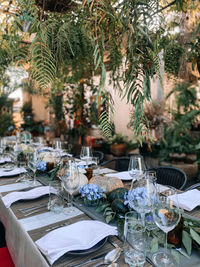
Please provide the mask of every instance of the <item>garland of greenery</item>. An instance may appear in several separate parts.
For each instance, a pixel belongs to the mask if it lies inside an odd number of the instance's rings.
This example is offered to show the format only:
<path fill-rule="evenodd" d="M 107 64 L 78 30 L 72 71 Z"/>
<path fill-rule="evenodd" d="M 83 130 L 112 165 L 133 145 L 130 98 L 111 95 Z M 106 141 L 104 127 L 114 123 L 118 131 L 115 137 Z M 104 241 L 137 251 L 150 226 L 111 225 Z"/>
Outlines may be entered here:
<path fill-rule="evenodd" d="M 105 89 L 105 83 L 107 74 L 106 69 L 110 70 L 110 78 L 113 82 L 115 87 L 119 90 L 121 97 L 126 97 L 128 102 L 132 104 L 135 111 L 131 119 L 132 128 L 139 135 L 143 126 L 148 126 L 147 121 L 143 114 L 143 103 L 151 100 L 150 80 L 157 74 L 159 78 L 159 59 L 158 55 L 162 47 L 158 45 L 163 32 L 160 24 L 154 31 L 154 18 L 158 13 L 161 17 L 163 11 L 168 8 L 176 7 L 176 9 L 186 11 L 189 4 L 184 0 L 165 1 L 167 5 L 163 6 L 163 1 L 135 0 L 112 1 L 103 0 L 83 1 L 83 3 L 75 7 L 73 12 L 60 14 L 56 13 L 48 12 L 38 8 L 34 0 L 18 0 L 13 2 L 17 7 L 17 13 L 12 16 L 19 24 L 24 15 L 31 17 L 32 24 L 29 33 L 34 33 L 35 37 L 31 45 L 29 50 L 17 52 L 18 47 L 23 48 L 25 44 L 21 33 L 17 27 L 17 22 L 10 27 L 6 36 L 9 37 L 9 43 L 12 47 L 9 52 L 15 61 L 21 61 L 30 62 L 30 71 L 33 77 L 38 83 L 42 90 L 50 87 L 57 75 L 65 76 L 72 75 L 75 83 L 79 82 L 81 78 L 89 78 L 100 73 L 99 95 L 101 95 L 101 91 Z M 104 114 L 104 119 L 100 120 L 104 123 L 103 129 L 107 127 L 108 131 L 110 126 L 105 124 L 105 119 L 110 117 Z M 108 65 L 105 65 L 105 54 Z"/>

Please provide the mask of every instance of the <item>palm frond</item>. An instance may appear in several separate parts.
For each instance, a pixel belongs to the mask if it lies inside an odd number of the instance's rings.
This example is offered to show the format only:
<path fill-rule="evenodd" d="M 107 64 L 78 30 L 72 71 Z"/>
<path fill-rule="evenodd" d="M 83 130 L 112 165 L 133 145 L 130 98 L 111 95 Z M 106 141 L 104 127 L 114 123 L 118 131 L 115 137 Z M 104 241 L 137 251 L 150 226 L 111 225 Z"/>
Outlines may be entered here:
<path fill-rule="evenodd" d="M 31 70 L 32 76 L 38 83 L 40 87 L 40 88 L 44 89 L 49 87 L 54 80 L 56 76 L 56 70 L 55 59 L 52 54 L 44 39 L 44 36 L 43 36 L 40 31 L 35 38 L 31 46 Z"/>

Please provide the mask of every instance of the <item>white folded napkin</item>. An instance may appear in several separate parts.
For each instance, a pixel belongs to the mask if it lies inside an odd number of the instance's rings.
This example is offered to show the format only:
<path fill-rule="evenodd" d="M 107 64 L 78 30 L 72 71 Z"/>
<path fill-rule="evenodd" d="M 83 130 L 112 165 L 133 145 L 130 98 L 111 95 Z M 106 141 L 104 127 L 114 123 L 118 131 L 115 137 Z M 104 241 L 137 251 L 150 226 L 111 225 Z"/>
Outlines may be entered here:
<path fill-rule="evenodd" d="M 91 165 L 96 163 L 93 161 L 87 161 L 89 162 L 84 161 L 80 161 L 76 164 L 79 166 L 85 166 L 88 165 L 86 164 Z"/>
<path fill-rule="evenodd" d="M 0 164 L 6 163 L 7 162 L 11 162 L 11 159 L 7 157 L 5 158 L 1 158 L 0 160 Z"/>
<path fill-rule="evenodd" d="M 83 250 L 91 248 L 104 238 L 110 235 L 117 235 L 117 228 L 104 223 L 99 221 L 88 220 L 84 220 L 75 223 L 55 230 L 42 237 L 42 238 L 36 241 L 36 244 L 39 248 L 43 254 L 45 254 L 51 265 L 59 258 L 66 253 L 70 251 L 77 250 Z"/>
<path fill-rule="evenodd" d="M 130 175 L 128 171 L 124 171 L 122 172 L 114 173 L 106 174 L 107 177 L 114 177 L 118 178 L 122 180 L 132 180 L 133 179 Z"/>
<path fill-rule="evenodd" d="M 0 193 L 2 192 L 6 192 L 19 190 L 27 188 L 31 187 L 30 186 L 27 182 L 23 182 L 17 183 L 16 182 L 12 184 L 7 184 L 5 183 L 1 184 L 0 182 Z M 41 186 L 42 184 L 40 182 L 36 181 L 37 182 L 33 185 L 31 185 L 31 186 L 37 187 L 35 186 Z"/>
<path fill-rule="evenodd" d="M 2 197 L 2 200 L 7 208 L 8 208 L 12 205 L 11 204 L 19 200 L 34 199 L 39 197 L 50 193 L 50 191 L 49 186 L 41 186 L 43 187 L 38 187 L 30 190 L 28 191 L 13 192 L 6 195 L 7 196 Z M 56 189 L 55 191 L 52 187 L 51 189 L 51 193 L 56 193 Z"/>
<path fill-rule="evenodd" d="M 200 206 L 200 191 L 196 189 L 192 189 L 194 190 L 190 190 L 183 193 L 177 194 L 177 196 L 179 207 L 184 209 L 188 211 L 190 211 L 194 209 L 195 207 Z M 174 204 L 177 205 L 176 198 L 177 197 L 172 196 L 168 197 L 173 201 L 174 201 Z"/>
<path fill-rule="evenodd" d="M 116 171 L 108 168 L 100 168 L 97 170 L 93 170 L 93 174 L 105 174 L 112 173 L 116 173 Z"/>
<path fill-rule="evenodd" d="M 24 168 L 16 168 L 10 171 L 6 171 L 5 169 L 0 169 L 0 177 L 5 177 L 17 175 L 23 173 L 27 172 L 26 171 L 26 169 Z"/>
<path fill-rule="evenodd" d="M 39 151 L 40 152 L 50 151 L 54 151 L 54 148 L 50 147 L 42 146 Z"/>
<path fill-rule="evenodd" d="M 66 152 L 61 152 L 61 157 L 65 157 L 65 156 L 69 157 L 73 157 L 71 156 L 73 155 Z"/>

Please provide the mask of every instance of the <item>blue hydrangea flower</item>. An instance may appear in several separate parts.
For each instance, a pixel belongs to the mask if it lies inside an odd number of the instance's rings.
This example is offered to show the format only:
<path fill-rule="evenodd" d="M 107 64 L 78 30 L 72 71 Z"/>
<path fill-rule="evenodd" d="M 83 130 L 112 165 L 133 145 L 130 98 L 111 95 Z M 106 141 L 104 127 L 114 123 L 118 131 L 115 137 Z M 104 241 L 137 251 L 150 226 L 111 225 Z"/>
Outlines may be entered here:
<path fill-rule="evenodd" d="M 79 192 L 81 195 L 81 197 L 85 198 L 85 197 L 89 200 L 95 200 L 99 199 L 103 197 L 103 192 L 99 185 L 91 184 L 87 184 L 83 186 L 82 186 L 79 191 Z"/>
<path fill-rule="evenodd" d="M 43 161 L 38 161 L 37 164 L 37 169 L 44 172 L 45 170 L 46 172 L 47 167 L 47 165 L 46 167 L 47 163 Z"/>
<path fill-rule="evenodd" d="M 155 204 L 156 202 L 156 196 L 151 194 L 150 197 L 148 196 L 147 191 L 145 187 L 140 187 L 133 189 L 129 191 L 127 195 L 125 195 L 125 205 L 130 204 L 135 202 L 138 205 L 142 207 L 147 206 L 149 205 L 149 201 L 151 204 Z"/>

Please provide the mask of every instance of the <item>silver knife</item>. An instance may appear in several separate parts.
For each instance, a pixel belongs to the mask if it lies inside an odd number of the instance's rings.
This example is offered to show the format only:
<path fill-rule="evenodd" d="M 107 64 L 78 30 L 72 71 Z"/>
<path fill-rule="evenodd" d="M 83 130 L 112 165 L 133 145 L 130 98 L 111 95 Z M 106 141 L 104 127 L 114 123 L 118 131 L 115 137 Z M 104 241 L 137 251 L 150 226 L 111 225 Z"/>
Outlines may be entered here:
<path fill-rule="evenodd" d="M 34 210 L 39 209 L 43 207 L 47 206 L 47 203 L 45 203 L 35 206 L 24 208 L 19 209 L 20 212 L 25 213 L 30 212 Z"/>
<path fill-rule="evenodd" d="M 27 213 L 23 213 L 23 216 L 28 216 L 32 214 L 36 213 L 40 211 L 41 207 L 40 208 L 33 210 L 32 211 Z"/>
<path fill-rule="evenodd" d="M 91 263 L 97 260 L 104 259 L 104 258 L 107 253 L 104 253 L 98 256 L 96 256 L 90 259 L 79 264 L 71 265 L 67 267 L 80 267 L 85 265 L 86 264 Z"/>

